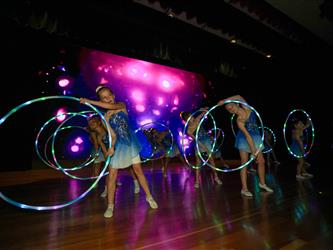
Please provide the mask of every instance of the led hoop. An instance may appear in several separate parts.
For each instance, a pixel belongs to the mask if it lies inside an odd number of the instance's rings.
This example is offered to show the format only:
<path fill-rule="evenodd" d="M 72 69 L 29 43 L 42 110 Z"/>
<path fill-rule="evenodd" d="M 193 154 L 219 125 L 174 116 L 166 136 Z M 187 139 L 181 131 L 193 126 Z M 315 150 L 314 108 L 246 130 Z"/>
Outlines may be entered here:
<path fill-rule="evenodd" d="M 262 120 L 259 114 L 253 107 L 246 103 L 241 101 L 235 100 L 227 100 L 229 101 L 225 101 L 223 105 L 218 104 L 209 109 L 206 114 L 207 115 L 215 109 L 220 106 L 225 105 L 229 103 L 236 103 L 241 104 L 252 110 L 256 115 L 257 116 L 261 126 L 260 127 L 262 128 L 261 143 L 256 151 L 254 155 L 252 155 L 246 163 L 242 164 L 236 168 L 228 169 L 221 169 L 211 165 L 212 164 L 207 163 L 208 166 L 218 171 L 225 172 L 230 172 L 239 170 L 245 167 L 251 163 L 255 158 L 258 154 L 263 145 L 264 135 L 264 128 Z M 197 129 L 200 129 L 204 116 L 200 121 Z M 200 155 L 199 155 L 200 157 L 202 156 Z"/>
<path fill-rule="evenodd" d="M 85 161 L 79 165 L 71 168 L 64 168 L 62 167 L 63 170 L 68 171 L 73 171 L 81 169 L 90 165 L 97 157 L 98 156 L 93 156 L 90 154 L 89 158 Z M 50 163 L 53 167 L 54 166 L 56 170 L 60 170 L 48 159 L 47 154 L 47 146 L 51 138 L 54 137 L 54 133 L 53 135 L 49 136 L 50 137 L 46 140 L 44 148 L 44 154 L 45 158 L 49 164 Z M 83 127 L 79 126 L 67 126 L 62 128 L 58 130 L 61 131 L 68 129 L 81 129 L 85 131 L 87 130 Z"/>
<path fill-rule="evenodd" d="M 148 122 L 150 123 L 146 123 L 135 130 L 135 134 L 136 133 L 141 130 L 142 132 L 143 128 L 144 127 L 152 124 L 156 124 L 160 125 L 168 130 L 170 135 L 171 135 L 171 144 L 167 152 L 163 152 L 165 153 L 159 157 L 155 158 L 153 158 L 156 152 L 153 150 L 155 149 L 154 145 L 150 145 L 152 146 L 152 152 L 149 158 L 147 158 L 141 161 L 141 163 L 147 162 L 147 161 L 151 160 L 155 159 L 154 160 L 162 158 L 166 155 L 167 155 L 172 151 L 174 144 L 174 139 L 173 134 L 169 128 L 169 127 L 161 123 L 157 122 Z"/>
<path fill-rule="evenodd" d="M 199 155 L 202 162 L 200 165 L 201 166 L 197 166 L 190 164 L 187 158 L 186 153 L 185 144 L 184 142 L 185 136 L 183 136 L 187 134 L 187 127 L 190 120 L 195 114 L 199 112 L 207 112 L 200 109 L 190 115 L 190 116 L 187 120 L 184 126 L 183 133 L 181 141 L 182 150 L 185 161 L 188 165 L 189 166 L 195 169 L 199 169 L 207 163 L 209 159 L 213 154 L 213 151 L 211 150 L 206 160 L 205 161 L 201 155 L 197 141 L 198 141 L 198 128 L 196 129 L 195 134 L 195 140 L 196 146 L 195 150 L 197 150 Z M 216 124 L 214 119 L 212 115 L 210 114 L 209 114 L 213 121 L 213 126 L 214 124 L 213 130 L 215 135 L 214 136 L 214 140 L 212 148 L 211 146 L 212 150 L 215 146 L 216 140 Z M 202 120 L 207 117 L 207 113 L 203 116 Z"/>
<path fill-rule="evenodd" d="M 39 142 L 40 136 L 43 131 L 48 124 L 53 121 L 57 119 L 58 116 L 67 115 L 80 115 L 85 116 L 82 114 L 91 113 L 91 111 L 83 111 L 79 113 L 72 112 L 68 112 L 64 114 L 60 114 L 53 117 L 46 122 L 44 124 L 40 129 L 38 133 L 37 134 L 35 142 L 35 149 L 38 157 L 47 165 L 57 170 L 59 169 L 52 163 L 46 158 L 48 157 L 43 158 L 39 151 Z M 49 138 L 46 143 L 44 149 L 44 155 L 46 156 L 45 152 L 46 146 L 48 142 Z M 62 122 L 62 124 L 67 121 L 68 117 L 66 120 Z M 62 169 L 69 170 L 65 168 L 64 168 Z"/>
<path fill-rule="evenodd" d="M 302 109 L 295 109 L 290 112 L 285 121 L 283 128 L 283 133 L 285 144 L 290 155 L 291 155 L 297 158 L 303 158 L 307 156 L 310 152 L 314 142 L 314 138 L 315 136 L 313 123 L 311 118 L 307 112 Z M 307 118 L 310 123 L 312 134 L 312 139 L 311 143 L 306 152 L 302 155 L 297 155 L 293 152 L 292 151 L 288 144 L 286 137 L 286 129 L 287 123 L 290 117 L 294 112 L 301 112 L 306 115 Z"/>
<path fill-rule="evenodd" d="M 26 209 L 37 210 L 54 210 L 66 207 L 80 200 L 86 196 L 97 184 L 102 177 L 110 162 L 110 156 L 108 156 L 106 160 L 103 168 L 98 177 L 88 189 L 76 198 L 66 203 L 49 206 L 38 206 L 25 204 L 17 202 L 6 196 L 0 191 L 0 198 L 11 204 L 20 208 Z M 68 96 L 47 96 L 49 97 L 44 97 L 31 100 L 19 105 L 13 109 L 0 119 L 0 125 L 9 117 L 16 112 L 22 108 L 31 104 L 38 102 L 54 99 L 67 99 L 76 101 L 80 102 L 80 99 L 74 97 Z M 104 117 L 103 114 L 90 104 L 85 102 L 84 104 L 92 109 L 101 117 L 103 122 L 107 124 L 107 122 Z M 110 128 L 107 126 L 107 130 L 109 137 L 109 145 L 111 146 L 112 141 Z"/>
<path fill-rule="evenodd" d="M 271 146 L 269 145 L 270 148 L 266 150 L 265 151 L 265 146 L 263 152 L 261 153 L 265 154 L 263 153 L 268 153 L 272 151 L 274 146 L 276 142 L 276 137 L 273 131 L 269 128 L 265 126 L 264 129 L 265 131 L 265 129 L 271 133 L 273 137 L 273 142 Z"/>
<path fill-rule="evenodd" d="M 82 114 L 78 113 L 68 118 L 62 123 L 59 125 L 54 134 L 52 138 L 52 153 L 53 159 L 56 165 L 57 168 L 58 166 L 58 170 L 60 169 L 64 174 L 74 179 L 81 180 L 89 180 L 98 178 L 96 176 L 90 177 L 78 177 L 74 175 L 69 173 L 63 168 L 61 166 L 58 162 L 55 156 L 54 149 L 54 144 L 57 133 L 59 132 L 64 124 L 65 123 L 76 116 L 77 115 L 79 115 L 86 117 L 85 115 L 81 115 Z M 108 174 L 108 172 L 106 171 L 103 176 Z M 110 145 L 109 143 L 110 147 L 111 147 L 111 143 Z M 108 128 L 107 124 L 106 127 Z M 103 117 L 105 120 L 104 116 Z M 110 143 L 110 139 L 109 142 Z"/>
<path fill-rule="evenodd" d="M 66 171 L 72 171 L 77 170 L 82 168 L 82 167 L 66 168 L 61 167 L 61 165 L 54 164 L 50 161 L 49 161 L 47 157 L 44 159 L 41 155 L 38 148 L 38 143 L 40 135 L 45 127 L 52 121 L 56 119 L 58 115 L 48 120 L 41 128 L 39 132 L 36 137 L 35 144 L 35 146 L 36 152 L 39 158 L 47 165 L 56 170 L 60 170 L 67 176 L 77 180 L 86 180 L 97 179 L 98 177 L 99 176 L 85 177 L 79 177 L 73 174 L 70 174 Z M 71 116 L 62 122 L 58 127 L 57 131 L 62 130 L 61 126 L 69 120 L 73 118 L 78 115 L 87 118 L 87 113 L 97 113 L 90 111 L 83 111 L 78 113 L 72 112 L 65 113 L 66 115 L 70 114 Z M 54 147 L 54 141 L 53 139 L 52 148 L 52 154 L 53 158 L 55 158 Z M 96 156 L 92 158 L 92 160 L 87 163 L 86 164 L 90 163 L 98 157 Z M 104 176 L 108 175 L 108 171 L 104 172 Z M 45 151 L 46 145 L 45 145 L 44 150 L 45 157 L 46 155 Z M 53 137 L 51 136 L 52 138 L 55 137 L 56 132 L 55 134 L 54 132 Z M 59 114 L 62 115 L 64 114 Z"/>

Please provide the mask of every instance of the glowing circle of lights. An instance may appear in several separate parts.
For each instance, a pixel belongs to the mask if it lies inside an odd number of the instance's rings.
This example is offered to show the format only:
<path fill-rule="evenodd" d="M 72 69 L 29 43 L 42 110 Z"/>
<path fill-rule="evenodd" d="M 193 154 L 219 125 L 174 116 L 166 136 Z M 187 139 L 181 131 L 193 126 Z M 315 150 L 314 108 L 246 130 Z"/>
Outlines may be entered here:
<path fill-rule="evenodd" d="M 208 166 L 218 171 L 225 172 L 230 172 L 239 170 L 245 167 L 251 163 L 256 157 L 259 153 L 261 148 L 263 147 L 264 135 L 264 126 L 261 118 L 259 114 L 253 107 L 246 103 L 238 100 L 229 100 L 224 102 L 224 104 L 218 104 L 214 106 L 207 111 L 206 116 L 209 114 L 218 107 L 232 103 L 240 104 L 252 110 L 256 115 L 260 123 L 261 131 L 262 131 L 261 138 L 262 143 L 261 143 L 253 156 L 252 154 L 248 161 L 244 163 L 237 167 L 230 169 L 223 168 L 221 169 L 211 165 L 209 162 L 206 163 Z M 197 130 L 199 130 L 203 121 L 205 117 L 205 115 L 200 121 Z M 201 154 L 199 152 L 199 156 L 202 161 L 203 159 L 203 158 Z M 198 144 L 197 147 L 198 149 Z"/>
<path fill-rule="evenodd" d="M 57 170 L 60 170 L 56 166 L 49 161 L 46 155 L 46 149 L 48 142 L 52 137 L 52 135 L 48 138 L 45 144 L 44 148 L 44 152 L 45 158 L 42 156 L 39 150 L 39 141 L 42 133 L 48 124 L 50 124 L 52 121 L 57 120 L 58 116 L 62 115 L 64 114 L 59 114 L 46 121 L 42 126 L 37 134 L 35 142 L 35 148 L 37 155 L 39 158 L 41 160 L 47 165 Z M 86 117 L 88 116 L 84 114 L 91 113 L 91 111 L 82 111 L 84 112 L 77 113 L 73 112 L 69 112 L 65 113 L 65 115 L 71 117 L 77 115 L 78 115 Z M 70 169 L 64 168 L 62 169 L 72 171 L 78 169 L 80 168 L 72 168 Z M 62 121 L 62 123 L 61 124 L 65 123 L 68 119 L 68 117 L 66 120 Z"/>
<path fill-rule="evenodd" d="M 61 165 L 53 164 L 48 158 L 46 153 L 46 149 L 49 139 L 53 138 L 54 137 L 56 133 L 55 133 L 48 138 L 45 144 L 44 148 L 44 152 L 45 158 L 43 158 L 39 151 L 39 141 L 41 134 L 47 125 L 54 120 L 57 120 L 57 116 L 59 116 L 58 114 L 50 119 L 46 122 L 44 124 L 39 131 L 36 137 L 35 144 L 35 149 L 38 157 L 47 165 L 52 168 L 56 170 L 61 170 L 64 174 L 73 179 L 80 180 L 88 180 L 97 179 L 98 177 L 99 176 L 85 177 L 79 177 L 73 174 L 70 174 L 69 171 L 74 171 L 82 168 L 89 165 L 91 163 L 99 156 L 95 155 L 90 161 L 89 159 L 84 163 L 76 167 L 68 168 L 62 167 Z M 83 111 L 81 112 L 69 112 L 64 114 L 68 116 L 60 125 L 59 125 L 57 130 L 58 132 L 58 129 L 63 130 L 62 126 L 68 121 L 76 116 L 81 116 L 85 118 L 89 118 L 92 112 L 92 114 L 98 115 L 97 113 L 90 111 Z M 55 160 L 54 140 L 52 142 L 52 156 Z M 108 175 L 108 171 L 105 171 L 104 176 Z M 74 126 L 67 126 L 72 128 Z M 82 130 L 82 127 L 78 127 L 81 128 Z"/>
<path fill-rule="evenodd" d="M 50 136 L 46 142 L 44 149 L 44 152 L 45 158 L 52 168 L 56 169 L 57 170 L 61 170 L 62 168 L 63 173 L 69 173 L 66 171 L 73 171 L 81 169 L 88 166 L 92 163 L 94 162 L 94 160 L 99 156 L 97 155 L 93 156 L 90 154 L 89 158 L 84 161 L 84 162 L 77 166 L 71 167 L 73 168 L 58 167 L 49 160 L 47 156 L 46 151 L 47 144 L 52 137 L 52 140 L 55 135 L 54 134 Z M 85 180 L 96 179 L 97 177 L 98 176 L 88 177 L 78 177 L 72 174 L 70 175 L 66 175 L 74 179 L 81 180 Z M 63 127 L 58 131 L 61 131 L 67 129 L 72 129 L 76 128 L 80 129 L 85 130 L 85 128 L 78 126 L 65 126 L 67 127 Z M 55 157 L 54 148 L 54 141 L 52 141 L 52 156 Z M 108 174 L 106 171 L 105 175 Z"/>
<path fill-rule="evenodd" d="M 78 113 L 74 114 L 65 120 L 62 124 L 60 124 L 54 133 L 52 137 L 52 156 L 57 168 L 57 170 L 61 170 L 67 176 L 77 180 L 90 180 L 98 178 L 98 176 L 86 177 L 79 177 L 73 174 L 71 174 L 62 167 L 59 163 L 55 155 L 54 144 L 57 133 L 61 130 L 63 125 L 68 121 L 78 115 L 82 116 L 86 118 L 86 115 L 82 115 L 81 113 Z M 108 175 L 108 171 L 105 171 L 104 175 L 102 176 Z M 79 169 L 77 166 L 75 170 Z"/>
<path fill-rule="evenodd" d="M 198 153 L 202 162 L 199 166 L 192 165 L 188 160 L 186 153 L 185 143 L 184 142 L 187 129 L 189 123 L 191 119 L 196 113 L 201 112 L 206 112 L 206 110 L 199 109 L 191 114 L 188 118 L 184 126 L 183 133 L 183 135 L 181 139 L 181 145 L 183 154 L 185 161 L 188 165 L 189 166 L 194 169 L 199 169 L 205 165 L 206 165 L 210 158 L 213 154 L 213 149 L 215 148 L 216 140 L 216 130 L 217 130 L 215 121 L 212 115 L 210 113 L 209 115 L 213 122 L 213 127 L 212 131 L 214 131 L 214 135 L 213 144 L 206 160 L 204 159 L 203 158 L 200 152 L 200 148 L 197 142 L 198 142 L 199 126 L 198 127 L 195 132 L 196 150 Z M 202 118 L 200 121 L 201 122 L 205 119 L 206 119 L 208 113 L 206 113 Z"/>
<path fill-rule="evenodd" d="M 57 133 L 61 130 L 63 125 L 68 121 L 75 117 L 77 114 L 86 118 L 86 116 L 79 113 L 77 113 L 68 118 L 64 122 L 60 124 L 54 133 L 52 137 L 52 156 L 55 163 L 58 168 L 59 169 L 66 175 L 74 179 L 83 180 L 97 179 L 96 178 L 96 176 L 92 177 L 78 177 L 74 175 L 69 173 L 60 165 L 55 155 L 55 153 L 54 144 Z M 107 171 L 104 175 L 108 174 Z M 78 167 L 75 168 L 78 169 Z M 107 125 L 106 127 L 108 127 Z M 111 145 L 110 143 L 109 145 Z M 104 116 L 103 117 L 104 119 Z"/>
<path fill-rule="evenodd" d="M 172 151 L 174 144 L 174 139 L 173 134 L 167 125 L 163 124 L 164 123 L 154 122 L 150 122 L 144 124 L 137 129 L 135 131 L 136 135 L 139 131 L 143 131 L 144 127 L 147 127 L 152 128 L 151 124 L 152 125 L 154 125 L 156 124 L 161 126 L 165 128 L 166 128 L 171 136 L 171 141 L 169 149 L 162 155 L 156 158 L 156 157 L 154 158 L 154 157 L 156 154 L 155 150 L 156 146 L 154 145 L 152 145 L 152 152 L 150 157 L 148 158 L 143 159 L 141 162 L 146 162 L 153 159 L 155 160 L 158 159 L 162 158 L 166 155 L 170 154 L 171 150 Z"/>
<path fill-rule="evenodd" d="M 262 153 L 268 153 L 272 151 L 276 142 L 276 137 L 272 129 L 269 128 L 265 126 L 264 129 L 265 130 L 269 132 L 269 134 L 270 132 L 273 138 L 273 142 L 272 145 L 270 145 L 268 149 L 265 149 L 265 146 Z"/>
<path fill-rule="evenodd" d="M 301 109 L 293 109 L 288 115 L 285 121 L 283 128 L 283 135 L 285 144 L 290 155 L 294 156 L 296 158 L 305 158 L 310 152 L 312 148 L 314 142 L 315 134 L 314 126 L 312 120 L 310 116 L 305 110 Z M 308 146 L 304 147 L 305 152 L 301 155 L 298 155 L 294 153 L 288 144 L 286 136 L 286 130 L 287 124 L 292 114 L 296 113 L 294 112 L 300 112 L 304 114 L 309 122 L 310 122 L 310 126 L 308 127 L 311 127 L 312 140 L 311 141 L 310 146 Z"/>
<path fill-rule="evenodd" d="M 102 177 L 110 162 L 110 155 L 106 160 L 103 168 L 99 175 L 89 188 L 77 197 L 65 203 L 48 206 L 39 206 L 20 203 L 8 197 L 1 192 L 0 193 L 0 198 L 12 205 L 20 208 L 27 209 L 42 211 L 43 210 L 54 210 L 66 207 L 73 204 L 78 201 L 85 197 L 97 184 Z M 0 119 L 0 127 L 8 118 L 19 110 L 25 107 L 34 103 L 48 101 L 46 100 L 61 99 L 66 99 L 80 102 L 80 99 L 74 97 L 68 96 L 46 96 L 48 97 L 43 97 L 31 100 L 23 103 L 19 105 L 10 111 Z M 101 118 L 104 123 L 107 124 L 107 122 L 104 117 L 102 113 L 89 103 L 83 103 L 87 106 L 96 112 Z M 110 147 L 112 145 L 111 132 L 107 125 L 107 130 L 109 143 Z"/>

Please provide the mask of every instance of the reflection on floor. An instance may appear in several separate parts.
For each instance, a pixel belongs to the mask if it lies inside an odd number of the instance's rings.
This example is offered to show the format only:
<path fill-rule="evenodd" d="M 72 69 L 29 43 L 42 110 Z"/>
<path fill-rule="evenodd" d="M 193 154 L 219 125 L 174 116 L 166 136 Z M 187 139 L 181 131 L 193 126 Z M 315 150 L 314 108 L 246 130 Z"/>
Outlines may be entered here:
<path fill-rule="evenodd" d="M 78 202 L 63 209 L 52 211 L 38 211 L 21 209 L 0 200 L 0 249 L 331 249 L 333 238 L 332 230 L 333 186 L 325 173 L 321 173 L 313 166 L 314 178 L 300 181 L 295 178 L 295 166 L 284 164 L 267 170 L 266 181 L 274 190 L 273 194 L 259 190 L 257 177 L 255 171 L 248 174 L 250 190 L 254 193 L 253 199 L 240 196 L 240 185 L 239 172 L 219 173 L 224 185 L 216 185 L 208 167 L 201 169 L 201 185 L 199 189 L 194 189 L 194 171 L 174 160 L 170 165 L 166 179 L 162 175 L 161 166 L 156 162 L 152 170 L 148 163 L 143 169 L 159 208 L 155 210 L 149 208 L 143 190 L 138 194 L 134 194 L 134 184 L 129 171 L 124 170 L 120 172 L 119 180 L 122 184 L 117 189 L 114 216 L 108 220 L 103 217 L 107 199 L 99 197 L 104 185 L 104 178 L 88 195 Z M 92 181 L 76 180 L 48 170 L 36 170 L 32 173 L 0 173 L 1 192 L 7 196 L 20 202 L 35 205 L 49 205 L 65 203 L 83 193 L 91 185 Z"/>

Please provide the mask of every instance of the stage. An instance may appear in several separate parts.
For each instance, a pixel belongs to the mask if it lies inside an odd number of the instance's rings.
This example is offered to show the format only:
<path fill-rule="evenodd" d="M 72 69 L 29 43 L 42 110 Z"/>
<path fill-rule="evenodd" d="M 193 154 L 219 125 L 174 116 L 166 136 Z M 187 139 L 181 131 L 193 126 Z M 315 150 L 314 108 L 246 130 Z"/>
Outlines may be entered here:
<path fill-rule="evenodd" d="M 258 180 L 255 173 L 248 173 L 250 189 L 254 195 L 253 199 L 240 196 L 240 183 L 239 172 L 219 173 L 224 185 L 216 185 L 207 166 L 202 170 L 201 185 L 199 189 L 194 189 L 194 171 L 174 160 L 169 167 L 167 178 L 163 178 L 161 168 L 157 160 L 152 170 L 149 163 L 144 165 L 144 171 L 159 208 L 155 210 L 149 207 L 142 189 L 139 194 L 134 194 L 132 176 L 125 170 L 120 172 L 119 181 L 123 184 L 117 187 L 114 215 L 109 219 L 102 217 L 107 205 L 106 199 L 100 197 L 104 180 L 82 200 L 72 205 L 56 211 L 37 211 L 20 209 L 0 200 L 0 249 L 285 249 L 330 249 L 333 243 L 332 226 L 333 221 L 332 210 L 333 206 L 332 187 L 327 176 L 313 163 L 309 171 L 316 175 L 313 179 L 297 181 L 295 177 L 295 162 L 286 162 L 277 167 L 267 168 L 266 181 L 274 190 L 273 194 L 260 191 L 257 184 Z M 61 194 L 75 192 L 75 196 L 87 187 L 80 181 L 72 180 L 51 169 L 40 169 L 28 171 L 0 173 L 1 191 L 36 205 L 48 198 L 48 202 L 59 202 L 65 198 Z"/>

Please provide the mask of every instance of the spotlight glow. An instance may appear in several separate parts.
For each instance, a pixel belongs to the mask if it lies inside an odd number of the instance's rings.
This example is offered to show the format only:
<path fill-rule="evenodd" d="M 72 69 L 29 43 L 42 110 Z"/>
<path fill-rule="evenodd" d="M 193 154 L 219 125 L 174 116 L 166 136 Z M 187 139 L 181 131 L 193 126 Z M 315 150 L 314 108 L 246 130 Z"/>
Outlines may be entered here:
<path fill-rule="evenodd" d="M 83 139 L 81 137 L 77 137 L 75 140 L 75 143 L 78 144 L 82 144 L 83 143 Z"/>
<path fill-rule="evenodd" d="M 57 112 L 56 114 L 57 118 L 56 118 L 58 122 L 61 122 L 65 120 L 66 118 L 65 112 L 66 114 L 67 112 L 64 108 L 60 108 Z"/>
<path fill-rule="evenodd" d="M 77 145 L 72 145 L 71 147 L 71 151 L 75 153 L 79 152 L 79 146 Z"/>
<path fill-rule="evenodd" d="M 67 87 L 70 83 L 71 82 L 67 79 L 63 78 L 64 79 L 60 79 L 58 82 L 58 85 L 63 88 Z"/>
<path fill-rule="evenodd" d="M 140 104 L 139 104 L 135 106 L 136 110 L 136 111 L 140 112 L 144 112 L 145 110 L 145 106 Z"/>

